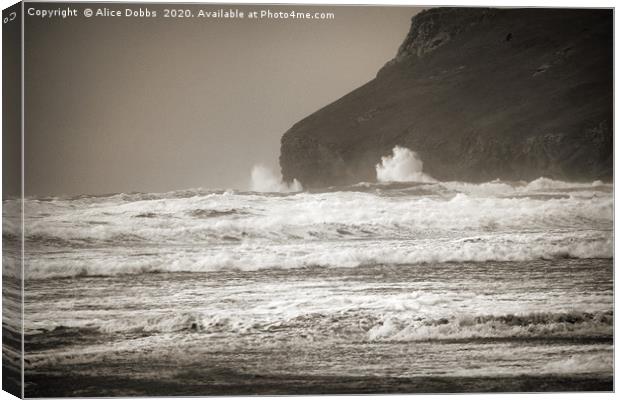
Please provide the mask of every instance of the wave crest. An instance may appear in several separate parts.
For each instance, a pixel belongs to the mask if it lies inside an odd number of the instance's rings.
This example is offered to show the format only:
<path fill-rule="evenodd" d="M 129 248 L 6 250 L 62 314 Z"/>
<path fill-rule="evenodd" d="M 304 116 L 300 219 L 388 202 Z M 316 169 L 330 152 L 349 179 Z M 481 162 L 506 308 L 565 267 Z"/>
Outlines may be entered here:
<path fill-rule="evenodd" d="M 399 146 L 395 146 L 392 151 L 392 155 L 382 157 L 381 163 L 376 165 L 377 181 L 382 182 L 436 182 L 436 180 L 428 175 L 422 172 L 423 168 L 423 163 L 417 153 L 409 149 Z"/>
<path fill-rule="evenodd" d="M 275 173 L 270 169 L 263 165 L 256 165 L 252 168 L 251 175 L 251 179 L 250 190 L 256 192 L 280 192 L 284 193 L 293 192 L 299 192 L 303 190 L 301 183 L 296 179 L 289 183 L 283 181 L 282 176 Z"/>
<path fill-rule="evenodd" d="M 543 312 L 524 314 L 466 316 L 440 319 L 435 320 L 409 321 L 389 317 L 368 331 L 368 339 L 372 341 L 418 341 L 441 340 L 481 339 L 545 337 L 547 339 L 566 337 L 590 337 L 611 338 L 613 334 L 613 311 L 591 313 L 574 311 L 562 313 L 547 313 Z"/>

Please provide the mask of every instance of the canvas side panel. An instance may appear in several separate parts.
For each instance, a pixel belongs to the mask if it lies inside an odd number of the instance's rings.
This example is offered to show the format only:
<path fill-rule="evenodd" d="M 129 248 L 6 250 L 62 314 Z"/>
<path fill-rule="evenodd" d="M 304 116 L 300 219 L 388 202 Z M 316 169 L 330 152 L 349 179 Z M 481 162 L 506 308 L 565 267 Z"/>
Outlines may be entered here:
<path fill-rule="evenodd" d="M 18 397 L 22 397 L 23 346 L 22 323 L 22 289 L 23 285 L 22 266 L 22 112 L 22 2 L 3 10 L 3 41 L 2 50 L 3 60 L 2 77 L 3 81 L 2 92 L 3 105 L 2 122 L 2 190 L 3 196 L 2 213 L 2 242 L 3 246 L 2 259 L 2 294 L 3 298 L 2 307 L 2 389 Z"/>

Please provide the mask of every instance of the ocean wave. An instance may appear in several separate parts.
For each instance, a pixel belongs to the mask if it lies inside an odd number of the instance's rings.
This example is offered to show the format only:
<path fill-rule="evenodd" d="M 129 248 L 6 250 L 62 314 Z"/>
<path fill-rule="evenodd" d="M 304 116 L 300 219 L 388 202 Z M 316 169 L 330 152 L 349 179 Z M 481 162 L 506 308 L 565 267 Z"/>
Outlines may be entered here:
<path fill-rule="evenodd" d="M 409 321 L 396 318 L 387 318 L 368 331 L 368 339 L 372 341 L 417 341 L 440 340 L 471 339 L 522 338 L 542 337 L 548 340 L 555 338 L 570 337 L 596 337 L 611 338 L 613 334 L 613 315 L 612 311 L 591 313 L 574 311 L 563 313 L 547 313 L 543 312 L 523 314 L 465 316 L 425 321 Z"/>
<path fill-rule="evenodd" d="M 541 372 L 549 374 L 570 374 L 585 373 L 589 374 L 598 373 L 611 373 L 613 370 L 613 354 L 611 351 L 603 354 L 582 354 L 572 355 L 564 359 L 548 362 Z"/>
<path fill-rule="evenodd" d="M 111 335 L 122 334 L 147 334 L 178 333 L 201 334 L 248 335 L 260 333 L 263 338 L 270 337 L 291 340 L 300 335 L 310 340 L 314 338 L 325 338 L 333 340 L 356 341 L 368 341 L 413 342 L 447 340 L 542 338 L 547 340 L 567 338 L 588 338 L 611 339 L 613 335 L 613 311 L 586 312 L 582 311 L 558 312 L 535 312 L 520 314 L 490 315 L 456 315 L 439 318 L 434 318 L 372 313 L 370 312 L 348 312 L 316 313 L 287 316 L 272 315 L 267 319 L 254 317 L 217 314 L 212 315 L 195 312 L 185 312 L 142 316 L 129 319 L 120 318 L 90 323 L 74 327 L 65 326 L 29 331 L 27 338 L 28 343 L 45 342 L 57 337 L 66 340 L 70 335 L 84 339 L 96 333 Z"/>
<path fill-rule="evenodd" d="M 590 229 L 611 230 L 613 222 L 613 198 L 609 192 L 589 192 L 592 196 L 564 195 L 560 197 L 480 197 L 465 190 L 446 194 L 443 187 L 443 195 L 404 195 L 401 189 L 396 190 L 401 194 L 386 196 L 381 194 L 353 192 L 303 193 L 291 196 L 267 196 L 256 194 L 212 194 L 191 197 L 142 200 L 129 202 L 107 201 L 86 205 L 69 202 L 36 202 L 27 204 L 25 237 L 30 243 L 56 247 L 71 246 L 123 245 L 128 242 L 145 243 L 195 244 L 208 245 L 233 241 L 271 241 L 276 242 L 386 238 L 415 238 L 458 234 L 467 235 L 478 232 L 501 232 L 543 231 L 557 229 Z M 19 226 L 8 225 L 3 227 L 3 234 L 8 238 Z"/>
<path fill-rule="evenodd" d="M 614 257 L 611 234 L 587 231 L 550 234 L 529 234 L 496 236 L 492 235 L 453 239 L 344 241 L 340 242 L 313 242 L 293 244 L 246 243 L 200 248 L 168 248 L 138 247 L 136 251 L 130 247 L 123 250 L 114 248 L 109 251 L 80 249 L 80 257 L 61 257 L 56 253 L 43 253 L 30 258 L 26 266 L 26 279 L 40 279 L 66 277 L 107 276 L 131 274 L 175 272 L 188 272 L 201 273 L 225 270 L 252 271 L 272 269 L 327 268 L 352 268 L 377 265 L 387 265 L 411 268 L 423 264 L 486 262 L 521 262 L 538 260 L 573 259 L 608 259 Z"/>
<path fill-rule="evenodd" d="M 282 322 L 264 322 L 260 323 L 251 317 L 228 316 L 219 314 L 211 315 L 195 312 L 186 311 L 126 318 L 112 318 L 77 321 L 73 326 L 70 322 L 65 325 L 26 327 L 26 341 L 30 344 L 41 342 L 45 343 L 57 340 L 75 340 L 85 342 L 90 340 L 94 342 L 101 341 L 101 335 L 127 335 L 137 337 L 145 335 L 151 335 L 177 333 L 188 333 L 215 334 L 219 333 L 234 334 L 244 334 L 269 330 L 274 326 L 281 326 Z"/>
<path fill-rule="evenodd" d="M 187 361 L 189 357 L 203 358 L 222 351 L 237 354 L 242 349 L 267 352 L 289 346 L 309 349 L 339 347 L 364 343 L 371 349 L 382 349 L 386 346 L 421 346 L 440 343 L 447 349 L 462 348 L 464 342 L 475 353 L 512 363 L 516 351 L 544 351 L 543 356 L 521 355 L 516 358 L 529 360 L 523 365 L 528 372 L 558 374 L 609 372 L 609 354 L 599 354 L 613 343 L 613 311 L 606 309 L 568 310 L 490 314 L 473 312 L 465 313 L 458 307 L 441 308 L 442 296 L 422 294 L 415 299 L 426 307 L 401 310 L 386 306 L 395 300 L 377 296 L 382 306 L 374 307 L 369 303 L 358 303 L 356 307 L 333 307 L 334 299 L 325 299 L 330 309 L 309 307 L 300 308 L 283 301 L 277 309 L 272 308 L 279 300 L 233 312 L 214 306 L 168 309 L 151 309 L 134 312 L 80 314 L 79 318 L 53 318 L 32 323 L 26 318 L 25 344 L 27 349 L 25 361 L 28 368 L 43 368 L 50 366 L 87 364 L 116 358 L 126 360 L 128 356 L 161 358 L 171 356 Z M 484 370 L 467 368 L 455 374 L 482 374 Z M 433 312 L 427 313 L 429 304 L 436 304 Z M 534 367 L 528 361 L 533 358 L 539 359 Z M 455 353 L 461 366 L 462 353 Z M 510 368 L 506 371 L 513 374 L 516 370 Z"/>
<path fill-rule="evenodd" d="M 312 189 L 308 189 L 304 193 L 328 193 L 339 192 L 382 193 L 388 195 L 392 192 L 398 192 L 409 189 L 415 192 L 416 188 L 424 188 L 421 194 L 445 194 L 451 191 L 464 193 L 494 196 L 519 192 L 524 193 L 534 193 L 538 191 L 569 191 L 584 190 L 597 192 L 608 193 L 613 190 L 613 184 L 597 180 L 590 182 L 570 182 L 541 177 L 532 181 L 505 181 L 497 179 L 493 181 L 477 183 L 456 181 L 416 182 L 360 182 L 356 184 Z M 241 196 L 256 195 L 256 193 L 233 189 L 217 189 L 191 188 L 166 192 L 148 193 L 143 192 L 98 194 L 94 195 L 85 194 L 70 196 L 38 197 L 26 197 L 24 202 L 31 206 L 43 206 L 52 207 L 70 203 L 79 206 L 112 203 L 129 203 L 170 199 L 187 199 L 214 196 Z M 22 202 L 20 198 L 13 199 L 3 199 L 3 212 L 5 216 L 18 215 Z M 274 193 L 265 192 L 259 196 L 277 198 L 294 196 L 299 193 Z"/>
<path fill-rule="evenodd" d="M 131 333 L 161 333 L 184 332 L 199 332 L 212 333 L 230 331 L 237 332 L 241 332 L 248 327 L 246 322 L 239 318 L 220 316 L 214 316 L 206 317 L 194 312 L 182 312 L 169 315 L 159 315 L 142 319 L 136 319 L 107 322 L 98 328 L 101 332 L 108 333 L 122 332 Z"/>
<path fill-rule="evenodd" d="M 421 184 L 397 183 L 368 184 L 363 191 L 306 192 L 288 195 L 195 190 L 181 191 L 164 194 L 124 194 L 91 198 L 83 196 L 69 199 L 25 200 L 25 248 L 29 256 L 25 270 L 28 279 L 170 272 L 206 272 L 224 270 L 247 270 L 309 268 L 351 268 L 370 265 L 389 265 L 402 266 L 438 263 L 503 262 L 581 258 L 613 258 L 613 199 L 610 185 L 601 183 L 569 183 L 542 178 L 532 182 L 491 182 L 480 184 L 445 182 Z M 19 236 L 20 223 L 3 224 L 3 239 L 8 243 Z"/>
<path fill-rule="evenodd" d="M 498 180 L 478 184 L 454 181 L 450 182 L 441 182 L 439 185 L 451 191 L 472 195 L 485 196 L 535 195 L 541 193 L 550 193 L 563 194 L 577 191 L 593 193 L 609 193 L 613 188 L 613 184 L 606 184 L 601 181 L 585 182 L 566 182 L 542 177 L 530 182 L 522 181 L 510 182 Z"/>

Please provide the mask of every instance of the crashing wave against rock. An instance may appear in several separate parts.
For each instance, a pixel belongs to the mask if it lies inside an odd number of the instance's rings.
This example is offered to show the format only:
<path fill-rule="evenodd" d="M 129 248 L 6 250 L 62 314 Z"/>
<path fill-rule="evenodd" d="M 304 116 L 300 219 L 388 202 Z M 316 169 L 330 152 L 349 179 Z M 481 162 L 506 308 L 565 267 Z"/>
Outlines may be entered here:
<path fill-rule="evenodd" d="M 375 164 L 397 145 L 415 150 L 424 162 L 425 173 L 440 181 L 484 182 L 499 179 L 510 181 L 531 180 L 544 176 L 557 180 L 576 181 L 610 180 L 612 176 L 613 77 L 612 14 L 609 10 L 439 8 L 421 12 L 413 17 L 411 29 L 394 58 L 383 67 L 375 79 L 295 124 L 282 136 L 280 162 L 284 181 L 291 183 L 295 177 L 307 188 L 313 188 L 375 181 Z"/>

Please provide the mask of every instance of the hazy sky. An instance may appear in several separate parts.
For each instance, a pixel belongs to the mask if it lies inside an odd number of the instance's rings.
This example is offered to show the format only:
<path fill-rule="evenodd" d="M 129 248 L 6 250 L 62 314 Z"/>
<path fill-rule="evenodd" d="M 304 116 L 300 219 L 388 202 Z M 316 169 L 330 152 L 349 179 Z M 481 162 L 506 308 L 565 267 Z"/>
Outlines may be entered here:
<path fill-rule="evenodd" d="M 213 188 L 247 188 L 251 167 L 260 162 L 278 171 L 279 142 L 282 134 L 296 122 L 373 78 L 380 67 L 394 56 L 409 29 L 410 19 L 419 9 L 409 7 L 235 6 L 244 11 L 263 9 L 334 12 L 335 20 L 255 20 L 177 19 L 161 18 L 162 6 L 139 5 L 157 11 L 158 19 L 82 17 L 84 6 L 78 6 L 79 17 L 63 19 L 42 19 L 27 15 L 25 23 L 26 46 L 25 77 L 26 195 L 37 195 L 147 191 L 164 191 L 194 187 Z M 189 9 L 216 10 L 223 5 L 193 6 Z M 37 9 L 63 7 L 57 3 L 52 5 L 36 4 Z M 123 5 L 109 4 L 101 6 L 124 10 Z"/>

